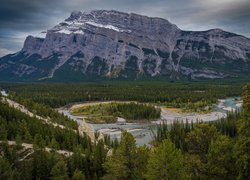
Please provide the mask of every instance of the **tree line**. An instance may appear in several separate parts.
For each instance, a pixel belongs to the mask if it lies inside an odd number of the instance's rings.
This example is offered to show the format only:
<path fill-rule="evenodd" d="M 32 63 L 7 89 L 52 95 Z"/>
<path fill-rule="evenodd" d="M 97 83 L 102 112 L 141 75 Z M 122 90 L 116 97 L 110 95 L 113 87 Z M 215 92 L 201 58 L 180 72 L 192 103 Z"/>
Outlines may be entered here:
<path fill-rule="evenodd" d="M 13 146 L 9 146 L 5 144 L 1 145 L 0 170 L 0 179 L 59 179 L 165 179 L 248 179 L 250 172 L 250 126 L 250 83 L 245 88 L 243 99 L 243 107 L 242 112 L 235 112 L 217 122 L 209 123 L 197 123 L 176 122 L 170 126 L 164 125 L 160 125 L 155 136 L 155 140 L 148 146 L 138 147 L 133 136 L 125 130 L 122 134 L 121 141 L 113 146 L 108 148 L 104 145 L 104 141 L 95 142 L 91 143 L 88 139 L 82 140 L 77 135 L 77 141 L 73 138 L 69 141 L 73 141 L 72 148 L 67 147 L 75 153 L 71 156 L 67 157 L 51 152 L 46 152 L 42 146 L 36 146 L 38 147 L 30 158 L 24 161 L 19 161 L 20 151 L 19 147 Z M 20 123 L 22 119 L 29 119 L 20 113 L 16 111 L 12 108 L 2 105 L 0 109 L 1 121 L 1 131 L 5 137 L 9 140 L 13 139 L 17 140 L 17 132 L 22 128 Z M 33 131 L 29 129 L 32 138 L 37 131 L 45 139 L 47 133 L 50 138 L 54 137 L 53 131 L 54 127 L 45 127 L 51 129 L 49 132 L 43 129 L 44 124 L 39 124 Z M 60 144 L 67 140 L 63 135 L 68 130 L 62 130 L 62 142 L 58 142 L 59 148 L 63 148 Z M 15 120 L 17 124 L 8 123 Z M 26 127 L 31 128 L 27 123 Z M 8 133 L 10 128 L 12 133 Z M 108 141 L 108 136 L 104 140 Z M 39 141 L 32 140 L 34 143 Z M 21 133 L 19 136 L 24 137 Z"/>
<path fill-rule="evenodd" d="M 170 83 L 161 81 L 163 82 L 123 82 L 121 83 L 117 82 L 111 83 L 106 82 L 95 84 L 96 83 L 86 84 L 14 84 L 3 84 L 2 86 L 9 91 L 12 97 L 18 97 L 24 99 L 29 99 L 37 103 L 46 105 L 55 108 L 67 105 L 74 102 L 93 101 L 107 101 L 112 100 L 145 102 L 158 103 L 162 103 L 167 106 L 187 109 L 200 109 L 217 102 L 217 99 L 242 95 L 242 84 L 238 83 L 230 84 L 232 83 L 214 84 L 198 82 L 190 83 L 183 82 L 177 83 Z"/>

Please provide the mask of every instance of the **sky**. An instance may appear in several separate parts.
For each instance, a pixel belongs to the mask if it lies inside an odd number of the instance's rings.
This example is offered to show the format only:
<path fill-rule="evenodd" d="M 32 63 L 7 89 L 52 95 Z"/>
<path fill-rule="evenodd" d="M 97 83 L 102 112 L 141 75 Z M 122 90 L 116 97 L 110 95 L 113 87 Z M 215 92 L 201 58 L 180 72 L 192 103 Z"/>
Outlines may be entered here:
<path fill-rule="evenodd" d="M 110 10 L 116 10 L 126 12 L 131 12 L 148 16 L 159 17 L 165 18 L 183 30 L 192 30 L 197 31 L 217 28 L 243 35 L 250 38 L 250 0 L 0 0 L 0 57 L 10 53 L 18 52 L 22 48 L 25 38 L 29 35 L 34 35 L 51 28 L 68 17 L 72 11 L 76 10 L 83 11 L 97 10 L 101 9 Z"/>

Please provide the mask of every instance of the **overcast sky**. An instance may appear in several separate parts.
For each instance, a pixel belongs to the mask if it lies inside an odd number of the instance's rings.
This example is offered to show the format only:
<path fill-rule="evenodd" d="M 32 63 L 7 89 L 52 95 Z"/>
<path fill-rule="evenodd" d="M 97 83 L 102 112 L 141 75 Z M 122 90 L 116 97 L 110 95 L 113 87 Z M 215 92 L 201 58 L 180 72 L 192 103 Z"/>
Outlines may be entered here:
<path fill-rule="evenodd" d="M 219 28 L 250 37 L 250 0 L 0 0 L 0 57 L 6 54 L 15 52 L 20 50 L 27 35 L 34 35 L 40 32 L 48 29 L 59 23 L 61 21 L 68 17 L 73 10 L 88 11 L 95 9 L 119 10 L 125 12 L 132 12 L 149 16 L 162 17 L 177 25 L 177 26 L 183 30 L 205 30 L 215 28 Z"/>

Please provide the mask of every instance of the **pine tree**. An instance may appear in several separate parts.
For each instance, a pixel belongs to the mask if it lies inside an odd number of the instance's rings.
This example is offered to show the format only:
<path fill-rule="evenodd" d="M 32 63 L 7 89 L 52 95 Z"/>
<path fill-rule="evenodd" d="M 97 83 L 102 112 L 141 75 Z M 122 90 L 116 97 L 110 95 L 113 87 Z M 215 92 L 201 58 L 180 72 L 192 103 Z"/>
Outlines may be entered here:
<path fill-rule="evenodd" d="M 0 157 L 0 179 L 4 180 L 7 179 L 13 179 L 13 171 L 10 164 L 7 159 Z"/>
<path fill-rule="evenodd" d="M 40 134 L 36 134 L 34 138 L 34 143 L 33 143 L 36 149 L 37 148 L 44 148 L 45 146 L 45 141 L 44 140 Z"/>
<path fill-rule="evenodd" d="M 18 133 L 16 136 L 16 143 L 19 147 L 22 143 L 22 139 L 20 135 Z"/>
<path fill-rule="evenodd" d="M 40 179 L 38 178 L 43 179 L 47 179 L 49 177 L 50 173 L 50 167 L 48 166 L 49 162 L 48 155 L 45 151 L 41 150 L 36 150 L 35 148 L 35 152 L 33 154 L 33 166 L 32 164 L 33 169 L 33 173 L 35 177 L 35 178 Z"/>
<path fill-rule="evenodd" d="M 75 170 L 79 169 L 80 170 L 84 169 L 84 163 L 85 157 L 84 159 L 83 153 L 84 153 L 82 148 L 79 146 L 75 148 L 74 151 L 73 155 L 68 159 L 68 167 L 70 174 L 72 174 L 76 171 Z"/>
<path fill-rule="evenodd" d="M 0 115 L 0 140 L 7 140 L 7 127 L 6 129 L 7 125 L 7 123 Z"/>
<path fill-rule="evenodd" d="M 107 152 L 104 146 L 104 143 L 101 139 L 94 148 L 93 153 L 93 168 L 97 176 L 99 177 L 103 176 L 104 173 L 103 164 L 105 161 Z"/>
<path fill-rule="evenodd" d="M 120 146 L 114 151 L 112 156 L 107 158 L 109 159 L 104 164 L 105 169 L 107 173 L 104 177 L 104 179 L 133 179 L 135 176 L 136 161 L 135 163 L 136 155 L 136 146 L 134 137 L 129 133 L 125 131 L 122 134 Z"/>
<path fill-rule="evenodd" d="M 231 178 L 235 179 L 234 167 L 234 163 L 232 155 L 233 146 L 232 142 L 228 137 L 224 135 L 221 135 L 216 138 L 216 140 L 212 142 L 209 148 L 208 153 L 208 162 L 206 166 L 207 166 L 207 173 L 209 178 L 216 178 L 220 177 L 222 179 L 231 179 Z"/>
<path fill-rule="evenodd" d="M 85 177 L 81 171 L 77 170 L 75 170 L 75 171 L 72 178 L 70 179 L 75 180 L 85 180 Z"/>
<path fill-rule="evenodd" d="M 49 147 L 56 150 L 59 149 L 59 145 L 55 138 L 53 137 L 49 145 Z"/>
<path fill-rule="evenodd" d="M 68 180 L 67 167 L 65 163 L 63 162 L 65 161 L 60 160 L 62 161 L 60 161 L 54 165 L 54 166 L 51 171 L 52 177 L 53 180 Z"/>
<path fill-rule="evenodd" d="M 147 166 L 149 155 L 149 149 L 145 146 L 141 147 L 138 147 L 136 150 L 136 156 L 134 161 L 135 161 L 134 175 L 134 179 L 144 179 L 145 175 L 147 171 Z"/>
<path fill-rule="evenodd" d="M 20 163 L 19 172 L 21 172 L 21 175 L 22 179 L 32 179 L 32 174 L 33 166 L 32 168 L 33 163 L 32 165 L 32 160 L 27 160 L 29 161 L 23 161 Z"/>
<path fill-rule="evenodd" d="M 148 180 L 163 179 L 170 179 L 168 180 L 177 179 L 183 179 L 188 178 L 185 175 L 184 158 L 180 150 L 176 149 L 175 145 L 172 143 L 170 139 L 165 139 L 160 145 L 160 146 L 155 148 L 151 153 L 149 158 L 147 172 L 146 176 Z"/>
<path fill-rule="evenodd" d="M 25 131 L 24 140 L 29 143 L 30 141 L 31 143 L 33 139 L 29 131 L 27 129 L 26 133 Z"/>
<path fill-rule="evenodd" d="M 237 141 L 235 147 L 234 155 L 236 159 L 236 165 L 238 172 L 238 178 L 241 179 L 245 179 L 249 178 L 250 174 L 250 84 L 246 84 L 245 90 L 243 98 L 243 107 L 242 116 L 237 126 L 238 132 L 238 136 Z"/>
<path fill-rule="evenodd" d="M 212 141 L 216 138 L 218 134 L 217 130 L 213 125 L 211 126 L 208 124 L 202 123 L 196 125 L 193 130 L 188 133 L 186 139 L 187 149 L 190 154 L 195 154 L 199 155 L 202 161 L 205 162 L 206 160 L 206 155 L 208 152 L 209 147 Z"/>

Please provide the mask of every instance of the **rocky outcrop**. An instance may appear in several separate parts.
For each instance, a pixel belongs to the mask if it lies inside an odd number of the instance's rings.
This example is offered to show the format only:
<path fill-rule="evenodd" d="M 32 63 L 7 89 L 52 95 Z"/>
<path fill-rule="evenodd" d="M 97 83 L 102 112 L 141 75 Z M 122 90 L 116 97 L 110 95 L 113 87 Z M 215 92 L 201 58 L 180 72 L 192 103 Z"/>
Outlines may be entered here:
<path fill-rule="evenodd" d="M 0 59 L 0 78 L 6 79 L 31 79 L 36 80 L 48 78 L 58 80 L 69 80 L 82 81 L 87 79 L 106 78 L 127 78 L 131 79 L 159 77 L 173 78 L 175 79 L 184 78 L 194 79 L 207 78 L 211 79 L 232 76 L 237 77 L 249 75 L 250 67 L 250 39 L 242 36 L 217 29 L 199 32 L 187 31 L 183 31 L 175 25 L 164 19 L 131 14 L 115 11 L 96 10 L 89 12 L 72 12 L 69 18 L 47 31 L 44 38 L 28 36 L 21 51 L 13 55 L 9 55 Z"/>

